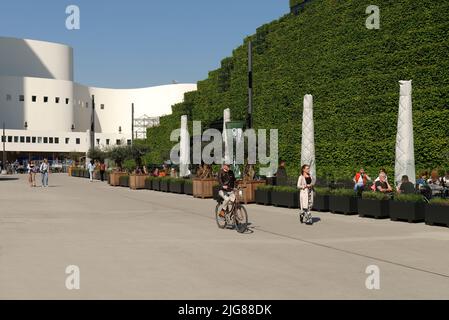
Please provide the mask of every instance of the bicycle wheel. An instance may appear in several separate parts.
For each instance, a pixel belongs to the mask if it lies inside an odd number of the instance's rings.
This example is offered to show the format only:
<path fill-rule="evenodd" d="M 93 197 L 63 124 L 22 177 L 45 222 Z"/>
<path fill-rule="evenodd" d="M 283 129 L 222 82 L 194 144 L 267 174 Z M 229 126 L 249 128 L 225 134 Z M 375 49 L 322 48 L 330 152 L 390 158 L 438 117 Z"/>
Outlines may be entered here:
<path fill-rule="evenodd" d="M 244 206 L 239 206 L 235 211 L 235 223 L 236 229 L 239 233 L 243 233 L 247 230 L 248 224 L 248 217 L 246 209 Z"/>
<path fill-rule="evenodd" d="M 222 218 L 219 216 L 219 212 L 220 204 L 217 204 L 216 208 L 215 209 L 216 220 L 217 224 L 220 229 L 225 229 L 227 225 L 226 218 Z"/>

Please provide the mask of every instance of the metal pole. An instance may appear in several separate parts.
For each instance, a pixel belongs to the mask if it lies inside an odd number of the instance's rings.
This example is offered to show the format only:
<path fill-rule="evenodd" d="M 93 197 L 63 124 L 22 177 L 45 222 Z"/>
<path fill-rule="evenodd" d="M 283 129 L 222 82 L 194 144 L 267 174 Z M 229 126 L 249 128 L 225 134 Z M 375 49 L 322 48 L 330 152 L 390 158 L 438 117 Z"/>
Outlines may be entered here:
<path fill-rule="evenodd" d="M 132 120 L 131 127 L 132 131 L 131 129 L 132 135 L 131 143 L 133 146 L 134 142 L 134 133 L 135 135 L 134 130 L 134 103 L 132 103 L 132 112 L 131 117 L 132 117 L 131 121 Z"/>
<path fill-rule="evenodd" d="M 2 138 L 3 146 L 2 163 L 2 170 L 6 170 L 6 155 L 5 146 L 6 142 L 5 127 L 5 122 L 3 122 L 3 131 Z"/>
<path fill-rule="evenodd" d="M 90 142 L 90 146 L 92 150 L 95 148 L 95 97 L 96 96 L 92 95 L 92 108 L 91 123 Z"/>
<path fill-rule="evenodd" d="M 252 129 L 253 127 L 253 80 L 252 59 L 252 43 L 253 42 L 249 41 L 248 46 L 248 104 L 247 125 L 247 129 Z"/>

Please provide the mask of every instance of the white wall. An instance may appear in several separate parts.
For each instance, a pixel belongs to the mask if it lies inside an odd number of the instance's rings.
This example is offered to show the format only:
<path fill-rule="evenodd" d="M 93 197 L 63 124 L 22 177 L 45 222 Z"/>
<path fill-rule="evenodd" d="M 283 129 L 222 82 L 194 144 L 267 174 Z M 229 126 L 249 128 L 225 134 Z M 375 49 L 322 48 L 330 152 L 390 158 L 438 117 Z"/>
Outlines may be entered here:
<path fill-rule="evenodd" d="M 73 49 L 68 46 L 61 44 L 32 40 L 0 37 L 0 75 L 6 76 L 29 77 L 35 77 L 62 80 L 73 81 Z"/>

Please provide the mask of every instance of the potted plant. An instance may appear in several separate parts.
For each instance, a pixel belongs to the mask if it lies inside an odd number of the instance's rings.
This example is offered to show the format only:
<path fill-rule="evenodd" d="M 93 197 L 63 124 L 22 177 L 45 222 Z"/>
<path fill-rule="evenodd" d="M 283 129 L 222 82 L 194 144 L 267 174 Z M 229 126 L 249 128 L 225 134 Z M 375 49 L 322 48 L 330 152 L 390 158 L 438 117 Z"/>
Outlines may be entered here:
<path fill-rule="evenodd" d="M 333 213 L 349 215 L 354 214 L 358 214 L 357 201 L 354 190 L 341 188 L 332 190 L 329 196 L 329 210 Z"/>
<path fill-rule="evenodd" d="M 170 181 L 170 187 L 169 185 L 170 192 L 180 194 L 184 193 L 184 179 L 178 179 L 172 178 Z"/>
<path fill-rule="evenodd" d="M 146 177 L 145 182 L 145 189 L 150 190 L 152 190 L 152 187 L 153 177 Z"/>
<path fill-rule="evenodd" d="M 160 183 L 162 178 L 160 177 L 154 177 L 152 181 L 152 190 L 156 191 L 160 191 Z"/>
<path fill-rule="evenodd" d="M 120 180 L 119 180 L 121 176 L 127 175 L 127 173 L 123 171 L 122 165 L 125 160 L 129 157 L 128 149 L 124 146 L 115 146 L 107 150 L 107 158 L 108 158 L 114 161 L 116 165 L 116 169 L 110 173 L 110 185 L 113 186 L 119 186 L 120 184 Z"/>
<path fill-rule="evenodd" d="M 189 179 L 185 179 L 184 182 L 184 193 L 187 195 L 191 195 L 192 197 L 193 193 L 193 181 Z"/>
<path fill-rule="evenodd" d="M 295 188 L 286 186 L 276 186 L 272 188 L 271 201 L 274 206 L 286 207 L 291 208 L 299 208 L 299 190 Z"/>
<path fill-rule="evenodd" d="M 217 179 L 213 178 L 212 166 L 205 164 L 198 169 L 197 174 L 197 178 L 193 179 L 193 196 L 197 198 L 203 198 L 201 199 L 209 198 L 213 198 L 213 187 L 218 184 Z"/>
<path fill-rule="evenodd" d="M 411 223 L 418 222 L 423 222 L 425 219 L 425 203 L 424 199 L 422 195 L 414 194 L 396 194 L 393 200 L 390 201 L 390 219 L 393 221 L 407 221 Z"/>
<path fill-rule="evenodd" d="M 425 221 L 427 225 L 443 225 L 449 227 L 449 199 L 435 198 L 430 201 L 430 203 L 425 206 Z"/>
<path fill-rule="evenodd" d="M 272 203 L 272 196 L 273 186 L 271 185 L 258 185 L 255 191 L 255 202 L 258 204 L 267 205 L 271 205 Z"/>
<path fill-rule="evenodd" d="M 170 190 L 170 182 L 171 178 L 167 177 L 163 177 L 161 178 L 160 179 L 160 191 L 165 192 L 169 192 Z"/>
<path fill-rule="evenodd" d="M 329 200 L 330 192 L 331 192 L 330 188 L 319 187 L 315 187 L 314 189 L 315 191 L 315 195 L 314 199 L 313 210 L 323 212 L 329 212 Z"/>
<path fill-rule="evenodd" d="M 362 198 L 358 198 L 358 212 L 360 217 L 372 217 L 377 219 L 386 218 L 390 218 L 389 211 L 389 204 L 390 196 L 387 194 L 379 192 L 367 191 L 362 193 Z"/>
<path fill-rule="evenodd" d="M 120 176 L 119 181 L 121 187 L 129 187 L 129 176 L 127 175 L 122 175 L 124 176 Z"/>

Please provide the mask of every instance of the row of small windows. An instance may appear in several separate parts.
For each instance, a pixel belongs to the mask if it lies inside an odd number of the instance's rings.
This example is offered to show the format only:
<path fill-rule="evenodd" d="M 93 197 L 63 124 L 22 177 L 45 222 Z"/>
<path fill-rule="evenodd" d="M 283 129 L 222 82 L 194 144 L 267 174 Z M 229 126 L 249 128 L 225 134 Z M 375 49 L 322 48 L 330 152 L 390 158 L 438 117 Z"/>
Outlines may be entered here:
<path fill-rule="evenodd" d="M 5 136 L 1 138 L 2 142 L 14 143 L 18 143 L 47 144 L 60 144 L 60 139 L 57 137 L 46 137 L 14 136 Z M 80 143 L 80 138 L 75 138 L 75 142 L 78 146 Z M 65 138 L 65 144 L 70 144 L 70 138 Z M 105 139 L 106 145 L 110 145 L 110 139 Z M 116 145 L 120 145 L 121 144 L 121 140 L 117 139 L 116 141 Z M 97 145 L 100 145 L 101 141 L 100 139 L 96 139 Z M 129 145 L 131 144 L 131 140 L 127 140 L 127 144 Z"/>
<path fill-rule="evenodd" d="M 78 105 L 83 105 L 87 108 L 89 107 L 89 103 L 87 102 L 85 102 L 85 103 L 80 100 L 78 101 Z M 56 104 L 63 103 L 60 101 L 62 101 L 60 97 L 55 97 L 55 100 L 54 100 Z M 31 101 L 33 102 L 37 102 L 38 99 L 37 96 L 32 95 L 34 96 L 31 96 Z M 25 96 L 23 95 L 19 95 L 19 100 L 20 102 L 24 102 L 25 100 Z M 43 102 L 46 103 L 50 102 L 49 101 L 49 97 L 48 96 L 44 96 L 43 98 Z M 8 94 L 6 96 L 6 101 L 12 101 L 12 95 Z M 65 98 L 65 103 L 67 106 L 70 102 L 70 100 L 69 98 Z M 105 107 L 105 105 L 101 103 L 100 108 L 103 110 Z"/>

